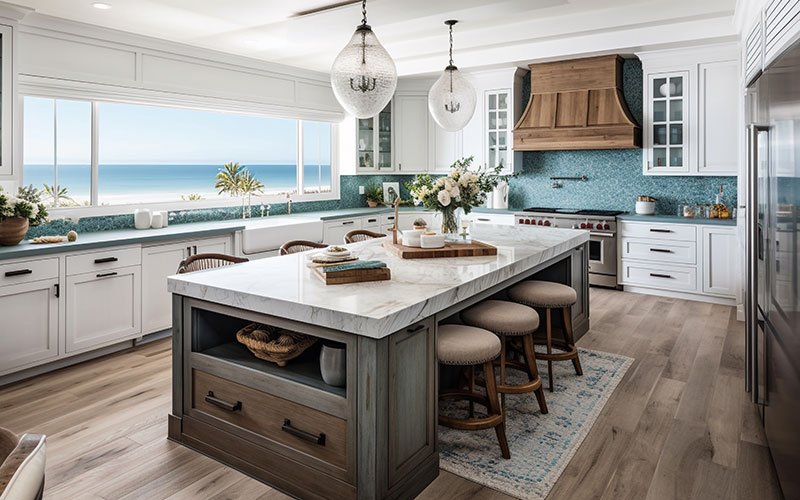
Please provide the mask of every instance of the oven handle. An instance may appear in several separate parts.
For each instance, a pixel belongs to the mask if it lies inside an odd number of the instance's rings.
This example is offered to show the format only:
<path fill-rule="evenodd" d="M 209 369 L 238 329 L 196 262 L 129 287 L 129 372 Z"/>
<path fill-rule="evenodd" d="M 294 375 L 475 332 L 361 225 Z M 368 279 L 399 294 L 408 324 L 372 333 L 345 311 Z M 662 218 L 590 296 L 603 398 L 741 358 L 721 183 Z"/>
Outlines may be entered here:
<path fill-rule="evenodd" d="M 589 236 L 596 236 L 612 238 L 615 237 L 615 233 L 601 232 L 597 232 L 591 231 Z"/>

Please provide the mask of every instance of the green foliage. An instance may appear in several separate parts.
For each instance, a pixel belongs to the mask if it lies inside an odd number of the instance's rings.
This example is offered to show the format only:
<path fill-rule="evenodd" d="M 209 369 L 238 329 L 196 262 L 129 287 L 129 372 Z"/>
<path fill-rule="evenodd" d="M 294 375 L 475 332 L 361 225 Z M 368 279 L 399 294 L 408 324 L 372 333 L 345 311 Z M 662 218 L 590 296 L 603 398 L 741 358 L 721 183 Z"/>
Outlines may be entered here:
<path fill-rule="evenodd" d="M 45 205 L 41 203 L 40 194 L 33 186 L 28 186 L 24 187 L 20 187 L 16 197 L 6 194 L 0 189 L 0 221 L 6 218 L 15 217 L 22 217 L 28 219 L 30 225 L 35 226 L 47 221 L 48 213 Z"/>
<path fill-rule="evenodd" d="M 238 162 L 236 163 L 231 162 L 224 164 L 222 169 L 216 174 L 216 180 L 215 187 L 220 195 L 227 194 L 232 197 L 239 196 L 241 193 L 240 184 L 245 167 L 241 167 Z"/>
<path fill-rule="evenodd" d="M 44 199 L 49 200 L 49 206 L 75 206 L 80 205 L 68 195 L 68 188 L 59 186 L 45 184 L 39 194 L 40 196 L 44 196 Z"/>
<path fill-rule="evenodd" d="M 248 196 L 262 194 L 265 187 L 263 183 L 255 177 L 254 177 L 250 171 L 245 169 L 241 175 L 239 182 L 239 188 L 241 193 Z"/>
<path fill-rule="evenodd" d="M 383 203 L 383 190 L 381 185 L 375 184 L 371 184 L 365 188 L 365 195 L 367 200 L 379 203 Z"/>
<path fill-rule="evenodd" d="M 196 193 L 192 193 L 188 195 L 182 195 L 181 198 L 184 201 L 198 201 L 203 199 L 202 195 Z"/>

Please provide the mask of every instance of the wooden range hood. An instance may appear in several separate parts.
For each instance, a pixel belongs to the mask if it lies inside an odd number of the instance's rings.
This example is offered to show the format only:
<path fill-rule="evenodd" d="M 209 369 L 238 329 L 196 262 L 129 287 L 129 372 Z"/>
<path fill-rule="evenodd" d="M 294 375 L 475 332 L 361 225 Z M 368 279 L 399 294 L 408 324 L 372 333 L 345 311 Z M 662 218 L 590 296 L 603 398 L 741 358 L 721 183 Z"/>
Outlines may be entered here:
<path fill-rule="evenodd" d="M 641 128 L 633 118 L 624 100 L 622 90 L 622 58 L 617 55 L 612 55 L 530 65 L 531 73 L 531 96 L 523 115 L 516 125 L 514 131 L 514 151 L 613 149 L 641 147 Z"/>

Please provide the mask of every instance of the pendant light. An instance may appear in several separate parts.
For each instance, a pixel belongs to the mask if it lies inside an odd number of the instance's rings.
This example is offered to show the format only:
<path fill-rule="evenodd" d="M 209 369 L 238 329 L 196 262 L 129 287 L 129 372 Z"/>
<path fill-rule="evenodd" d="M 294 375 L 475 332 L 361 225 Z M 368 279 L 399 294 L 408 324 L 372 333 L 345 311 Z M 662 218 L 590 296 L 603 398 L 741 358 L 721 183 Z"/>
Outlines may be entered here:
<path fill-rule="evenodd" d="M 388 53 L 380 43 L 367 22 L 366 9 L 366 0 L 362 0 L 362 23 L 356 29 L 352 38 L 335 59 L 331 71 L 331 80 L 333 91 L 338 101 L 347 112 L 359 118 L 370 118 L 375 116 L 386 107 L 393 95 L 397 84 L 397 74 L 394 62 Z"/>
<path fill-rule="evenodd" d="M 450 40 L 449 63 L 442 75 L 434 84 L 430 90 L 428 98 L 429 111 L 438 125 L 447 131 L 453 132 L 463 129 L 473 116 L 476 104 L 476 92 L 471 83 L 461 74 L 453 63 L 453 26 L 459 21 L 449 20 L 444 23 L 449 27 Z"/>

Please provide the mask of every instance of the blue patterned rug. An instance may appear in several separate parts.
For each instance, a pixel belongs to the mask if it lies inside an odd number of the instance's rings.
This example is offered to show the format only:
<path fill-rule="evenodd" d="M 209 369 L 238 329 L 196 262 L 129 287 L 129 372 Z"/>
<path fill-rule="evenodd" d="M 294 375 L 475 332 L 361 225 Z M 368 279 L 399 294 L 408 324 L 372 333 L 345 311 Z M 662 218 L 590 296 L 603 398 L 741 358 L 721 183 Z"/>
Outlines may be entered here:
<path fill-rule="evenodd" d="M 440 468 L 470 480 L 522 499 L 545 499 L 590 430 L 607 401 L 631 365 L 634 359 L 619 355 L 579 348 L 584 375 L 576 376 L 571 362 L 554 362 L 555 392 L 544 391 L 550 413 L 541 415 L 534 394 L 510 395 L 506 398 L 507 412 L 506 430 L 511 456 L 509 460 L 502 459 L 494 430 L 462 431 L 439 426 Z M 464 416 L 465 404 L 453 403 L 439 409 L 449 415 Z M 548 384 L 546 363 L 539 360 L 538 364 L 545 388 Z M 520 372 L 510 370 L 509 382 L 526 380 Z M 481 406 L 475 405 L 476 416 L 480 415 Z"/>

